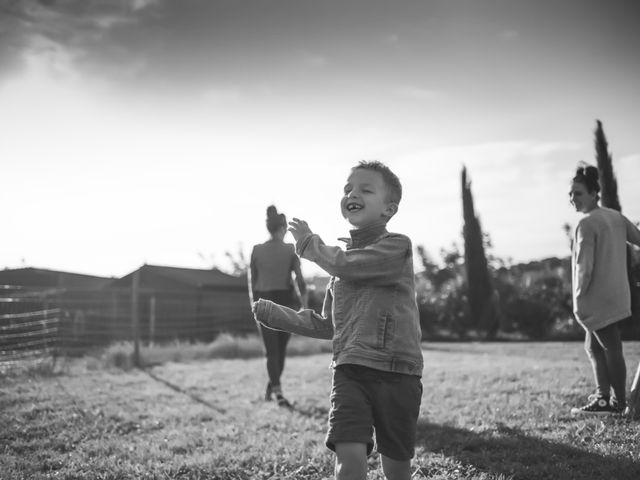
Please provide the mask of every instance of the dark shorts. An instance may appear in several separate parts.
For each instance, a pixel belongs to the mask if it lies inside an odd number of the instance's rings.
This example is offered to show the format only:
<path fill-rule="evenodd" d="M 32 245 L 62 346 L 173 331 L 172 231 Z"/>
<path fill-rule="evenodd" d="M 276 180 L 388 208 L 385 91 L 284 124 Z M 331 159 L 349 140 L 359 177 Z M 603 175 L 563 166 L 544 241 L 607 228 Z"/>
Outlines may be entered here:
<path fill-rule="evenodd" d="M 329 416 L 329 428 L 326 439 L 326 446 L 335 452 L 335 443 L 350 442 L 367 444 L 367 454 L 370 454 L 374 446 L 374 432 L 377 451 L 389 458 L 400 461 L 409 460 L 414 456 L 417 419 L 418 419 L 422 393 L 422 384 L 419 376 L 380 371 L 359 365 L 340 365 L 334 369 L 331 396 L 331 408 Z"/>

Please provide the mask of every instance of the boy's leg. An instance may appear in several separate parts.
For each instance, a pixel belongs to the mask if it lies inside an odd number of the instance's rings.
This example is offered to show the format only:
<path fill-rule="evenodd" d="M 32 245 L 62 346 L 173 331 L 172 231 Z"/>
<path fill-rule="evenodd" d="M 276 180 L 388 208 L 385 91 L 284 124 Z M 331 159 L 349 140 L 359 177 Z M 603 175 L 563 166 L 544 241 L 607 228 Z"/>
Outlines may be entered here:
<path fill-rule="evenodd" d="M 387 480 L 411 480 L 411 460 L 406 460 L 398 461 L 381 454 L 382 466 L 384 474 Z"/>
<path fill-rule="evenodd" d="M 383 470 L 387 479 L 392 480 L 402 480 L 410 478 L 411 459 L 414 457 L 416 439 L 417 423 L 419 417 L 421 400 L 423 390 L 420 378 L 416 376 L 381 372 L 379 382 L 373 384 L 372 388 L 375 393 L 371 396 L 373 404 L 374 423 L 376 435 L 377 449 L 382 458 Z"/>
<path fill-rule="evenodd" d="M 333 368 L 332 389 L 330 397 L 331 407 L 329 414 L 329 427 L 325 441 L 327 447 L 336 453 L 335 471 L 337 480 L 351 479 L 365 480 L 367 471 L 367 455 L 373 450 L 373 420 L 370 408 L 370 403 L 362 384 L 358 371 L 353 369 L 354 365 L 343 365 Z"/>
<path fill-rule="evenodd" d="M 335 476 L 336 480 L 366 480 L 368 464 L 367 461 L 367 443 L 345 442 L 335 443 L 336 462 L 335 460 Z"/>

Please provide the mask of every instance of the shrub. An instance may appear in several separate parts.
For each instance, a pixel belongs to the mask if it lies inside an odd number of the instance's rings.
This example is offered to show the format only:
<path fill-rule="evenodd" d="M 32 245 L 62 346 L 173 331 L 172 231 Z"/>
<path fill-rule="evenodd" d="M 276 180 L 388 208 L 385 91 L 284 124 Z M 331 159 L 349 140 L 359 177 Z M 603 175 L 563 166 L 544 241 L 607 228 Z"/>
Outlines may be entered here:
<path fill-rule="evenodd" d="M 491 256 L 491 269 L 495 290 L 494 305 L 500 324 L 499 333 L 521 335 L 533 339 L 549 338 L 559 331 L 556 327 L 563 322 L 562 336 L 574 333 L 567 330 L 567 325 L 573 325 L 566 319 L 572 319 L 572 303 L 569 277 L 569 259 L 552 258 L 524 265 L 505 266 L 505 262 Z M 477 336 L 478 319 L 471 318 L 467 297 L 468 293 L 459 253 L 455 245 L 450 252 L 441 251 L 443 267 L 432 261 L 422 247 L 417 248 L 425 268 L 417 283 L 417 297 L 424 338 L 439 337 L 442 330 L 459 339 Z"/>

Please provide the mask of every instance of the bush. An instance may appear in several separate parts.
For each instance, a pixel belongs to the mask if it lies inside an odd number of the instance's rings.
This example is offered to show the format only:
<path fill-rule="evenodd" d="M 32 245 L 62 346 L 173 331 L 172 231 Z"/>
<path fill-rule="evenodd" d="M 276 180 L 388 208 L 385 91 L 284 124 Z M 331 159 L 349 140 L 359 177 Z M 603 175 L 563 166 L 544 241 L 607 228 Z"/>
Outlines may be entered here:
<path fill-rule="evenodd" d="M 532 280 L 528 276 L 525 281 L 519 280 L 508 282 L 503 279 L 496 281 L 502 315 L 502 330 L 509 332 L 519 332 L 532 339 L 539 339 L 548 338 L 552 332 L 557 322 L 571 316 L 572 312 L 571 301 L 571 294 L 568 287 L 562 279 L 551 273 L 545 273 Z"/>
<path fill-rule="evenodd" d="M 575 323 L 566 321 L 572 319 L 572 305 L 568 259 L 558 259 L 554 258 L 528 264 L 505 267 L 504 262 L 493 260 L 492 279 L 495 290 L 495 300 L 496 314 L 500 322 L 499 334 L 536 339 L 550 338 L 559 331 L 557 326 L 563 322 L 562 336 L 572 335 L 571 329 L 579 330 Z M 479 336 L 477 320 L 470 316 L 467 298 L 467 288 L 458 253 L 442 252 L 444 266 L 440 267 L 430 260 L 424 251 L 419 251 L 426 269 L 417 283 L 417 297 L 423 338 L 439 338 L 444 330 L 451 336 L 460 339 Z"/>

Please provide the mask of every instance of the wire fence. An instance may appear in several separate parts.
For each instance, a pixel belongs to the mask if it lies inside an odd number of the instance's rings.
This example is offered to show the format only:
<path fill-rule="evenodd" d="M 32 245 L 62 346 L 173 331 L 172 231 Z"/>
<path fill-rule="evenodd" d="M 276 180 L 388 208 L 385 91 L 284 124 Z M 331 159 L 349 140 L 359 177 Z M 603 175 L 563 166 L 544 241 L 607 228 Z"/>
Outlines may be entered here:
<path fill-rule="evenodd" d="M 133 342 L 135 355 L 141 346 L 178 341 L 211 342 L 222 332 L 241 333 L 254 332 L 256 327 L 251 313 L 246 289 L 228 289 L 166 290 L 130 288 L 93 289 L 43 288 L 8 285 L 0 285 L 0 364 L 7 365 L 25 360 L 61 356 L 80 356 L 116 342 Z"/>
<path fill-rule="evenodd" d="M 59 340 L 58 336 L 60 319 L 60 309 L 50 309 L 19 314 L 6 314 L 0 315 L 0 353 L 2 362 L 8 363 L 49 354 L 54 350 Z"/>

